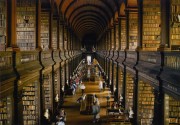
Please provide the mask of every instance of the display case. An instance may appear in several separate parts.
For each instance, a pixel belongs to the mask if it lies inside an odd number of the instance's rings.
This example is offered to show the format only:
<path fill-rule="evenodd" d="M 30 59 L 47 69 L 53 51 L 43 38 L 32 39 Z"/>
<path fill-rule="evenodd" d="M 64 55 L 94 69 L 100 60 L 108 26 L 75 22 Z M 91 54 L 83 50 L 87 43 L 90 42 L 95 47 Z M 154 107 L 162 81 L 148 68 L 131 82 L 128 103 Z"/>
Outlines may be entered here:
<path fill-rule="evenodd" d="M 12 105 L 13 105 L 11 97 L 7 97 L 0 99 L 0 125 L 11 125 L 12 123 Z"/>
<path fill-rule="evenodd" d="M 135 50 L 137 48 L 138 34 L 138 13 L 136 12 L 129 12 L 129 50 Z"/>
<path fill-rule="evenodd" d="M 5 51 L 6 43 L 6 0 L 0 0 L 0 51 Z"/>
<path fill-rule="evenodd" d="M 23 113 L 22 118 L 23 116 L 23 125 L 31 125 L 38 124 L 39 118 L 39 104 L 38 99 L 39 101 L 38 92 L 38 86 L 39 82 L 38 81 L 34 81 L 36 82 L 27 85 L 23 87 L 22 97 Z"/>
<path fill-rule="evenodd" d="M 16 4 L 17 8 L 16 7 L 17 13 L 17 21 L 16 26 L 17 44 L 21 51 L 28 51 L 35 50 L 36 34 L 36 0 L 17 0 Z"/>
<path fill-rule="evenodd" d="M 180 123 L 180 101 L 175 99 L 172 97 L 166 94 L 165 95 L 165 105 L 164 109 L 165 113 L 165 125 L 179 125 Z"/>
<path fill-rule="evenodd" d="M 121 19 L 121 25 L 120 23 L 121 27 L 121 38 L 120 36 L 121 40 L 121 50 L 125 50 L 126 46 L 126 20 L 125 19 Z"/>
<path fill-rule="evenodd" d="M 43 50 L 48 50 L 49 48 L 49 43 L 50 45 L 49 38 L 49 33 L 50 35 L 49 31 L 49 27 L 50 21 L 49 23 L 50 19 L 50 12 L 46 11 L 41 11 L 41 46 Z"/>
<path fill-rule="evenodd" d="M 153 124 L 152 121 L 153 121 L 154 113 L 154 101 L 155 99 L 153 91 L 154 88 L 149 85 L 149 84 L 142 81 L 139 81 L 138 96 L 138 123 L 141 125 L 149 125 Z"/>
<path fill-rule="evenodd" d="M 171 49 L 174 50 L 180 50 L 180 1 L 178 0 L 170 0 L 170 41 Z"/>
<path fill-rule="evenodd" d="M 130 108 L 133 108 L 133 98 L 134 86 L 134 82 L 132 77 L 128 72 L 126 75 L 126 91 L 125 95 L 126 101 L 125 107 L 128 111 Z"/>
<path fill-rule="evenodd" d="M 58 31 L 57 26 L 57 20 L 53 19 L 52 27 L 53 25 L 52 32 L 52 46 L 53 50 L 56 50 L 57 48 L 57 29 Z"/>
<path fill-rule="evenodd" d="M 161 27 L 160 29 L 161 21 L 160 0 L 143 0 L 143 39 L 142 48 L 145 50 L 157 50 L 157 47 L 158 49 L 160 45 L 161 33 Z"/>

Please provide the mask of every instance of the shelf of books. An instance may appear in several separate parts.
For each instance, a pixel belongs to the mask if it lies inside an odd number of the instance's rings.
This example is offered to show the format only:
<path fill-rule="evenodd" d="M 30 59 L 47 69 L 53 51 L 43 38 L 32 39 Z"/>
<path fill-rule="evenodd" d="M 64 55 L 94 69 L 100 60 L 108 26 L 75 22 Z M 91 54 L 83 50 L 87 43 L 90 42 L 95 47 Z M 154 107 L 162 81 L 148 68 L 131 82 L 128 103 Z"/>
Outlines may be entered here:
<path fill-rule="evenodd" d="M 135 50 L 137 48 L 138 34 L 138 13 L 136 12 L 129 12 L 129 50 Z"/>
<path fill-rule="evenodd" d="M 0 51 L 5 51 L 6 43 L 6 0 L 0 0 Z"/>
<path fill-rule="evenodd" d="M 49 38 L 49 27 L 50 21 L 49 23 L 50 17 L 50 12 L 42 11 L 41 14 L 41 46 L 43 50 L 48 50 L 49 48 L 49 43 L 50 45 Z"/>
<path fill-rule="evenodd" d="M 118 23 L 114 26 L 116 26 L 116 36 L 115 41 L 116 39 L 115 45 L 115 49 L 118 50 L 119 48 L 119 27 Z"/>
<path fill-rule="evenodd" d="M 121 68 L 119 66 L 118 73 L 119 73 L 118 80 L 119 94 L 121 94 L 122 96 L 123 92 L 123 73 Z"/>
<path fill-rule="evenodd" d="M 12 123 L 12 105 L 13 105 L 11 97 L 7 97 L 0 99 L 0 125 L 11 125 Z"/>
<path fill-rule="evenodd" d="M 59 75 L 60 77 L 59 72 L 59 70 L 57 70 L 56 72 L 55 70 L 54 77 L 54 85 L 55 95 L 58 94 L 59 96 L 60 92 L 60 80 Z"/>
<path fill-rule="evenodd" d="M 161 36 L 160 34 L 161 32 L 160 23 L 161 25 L 161 21 L 160 4 L 160 0 L 143 0 L 143 41 L 142 46 L 143 50 L 157 50 L 158 46 L 159 48 Z"/>
<path fill-rule="evenodd" d="M 132 77 L 128 72 L 126 75 L 126 93 L 125 94 L 126 102 L 125 106 L 126 110 L 130 110 L 128 109 L 133 108 L 133 99 L 134 85 L 133 87 L 134 82 Z"/>
<path fill-rule="evenodd" d="M 69 66 L 67 62 L 66 67 L 66 78 L 68 81 L 69 77 Z"/>
<path fill-rule="evenodd" d="M 165 101 L 164 99 L 165 103 L 165 108 L 164 106 L 165 114 L 165 125 L 179 125 L 180 123 L 180 101 L 175 99 L 172 97 L 166 94 L 165 95 Z"/>
<path fill-rule="evenodd" d="M 149 85 L 149 84 L 142 81 L 139 81 L 138 96 L 138 120 L 139 124 L 144 125 L 148 125 L 152 124 L 152 122 L 154 115 L 154 101 L 155 99 L 153 91 L 154 88 Z"/>
<path fill-rule="evenodd" d="M 56 50 L 57 48 L 57 29 L 58 31 L 57 26 L 57 20 L 53 19 L 52 27 L 53 25 L 52 32 L 52 46 L 53 50 Z"/>
<path fill-rule="evenodd" d="M 110 79 L 109 77 L 110 81 L 110 86 L 112 83 L 112 61 L 108 62 L 110 63 L 110 71 L 109 75 L 110 73 Z"/>
<path fill-rule="evenodd" d="M 59 24 L 59 47 L 62 52 L 63 49 L 63 26 L 60 22 Z"/>
<path fill-rule="evenodd" d="M 111 48 L 114 49 L 115 47 L 114 34 L 114 28 L 115 27 L 111 28 Z"/>
<path fill-rule="evenodd" d="M 116 90 L 116 81 L 117 75 L 116 77 L 117 73 L 117 64 L 114 64 L 114 68 L 113 66 L 114 70 L 113 75 L 114 89 L 114 93 Z"/>
<path fill-rule="evenodd" d="M 178 0 L 171 0 L 170 3 L 170 19 L 171 17 L 170 22 L 170 39 L 171 49 L 174 50 L 179 50 L 180 48 L 180 1 Z"/>
<path fill-rule="evenodd" d="M 65 67 L 63 65 L 61 72 L 61 74 L 62 86 L 66 85 L 65 84 Z"/>
<path fill-rule="evenodd" d="M 35 50 L 36 34 L 36 0 L 21 0 L 17 0 L 17 23 L 16 28 L 17 40 L 17 44 L 21 51 L 28 51 Z"/>
<path fill-rule="evenodd" d="M 53 102 L 52 97 L 52 83 L 51 79 L 52 81 L 51 74 L 46 74 L 45 76 L 44 74 L 44 79 L 43 88 L 44 92 L 43 90 L 44 96 L 44 105 L 45 109 L 51 109 L 52 107 L 52 100 Z"/>
<path fill-rule="evenodd" d="M 23 125 L 29 125 L 38 124 L 39 114 L 39 110 L 38 103 L 39 105 L 38 99 L 39 101 L 38 94 L 38 84 L 40 84 L 36 81 L 33 83 L 31 83 L 23 87 L 22 99 L 23 109 L 22 107 L 23 111 Z"/>
<path fill-rule="evenodd" d="M 121 50 L 125 50 L 126 46 L 126 20 L 125 19 L 121 19 L 121 38 L 120 36 L 121 40 Z"/>

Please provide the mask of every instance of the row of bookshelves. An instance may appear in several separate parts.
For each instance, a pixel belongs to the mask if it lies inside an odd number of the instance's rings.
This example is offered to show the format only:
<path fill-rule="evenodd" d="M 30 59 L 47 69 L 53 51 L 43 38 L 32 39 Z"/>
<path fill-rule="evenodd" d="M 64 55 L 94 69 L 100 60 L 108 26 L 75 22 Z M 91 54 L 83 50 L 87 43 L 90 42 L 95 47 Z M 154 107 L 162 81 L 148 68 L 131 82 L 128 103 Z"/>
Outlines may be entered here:
<path fill-rule="evenodd" d="M 6 38 L 5 39 L 6 35 L 6 1 L 0 1 L 0 51 L 4 51 L 5 50 L 5 46 Z"/>
<path fill-rule="evenodd" d="M 23 95 L 22 99 L 23 111 L 23 121 L 24 125 L 33 125 L 30 123 L 37 123 L 38 115 L 38 94 L 37 94 L 38 83 L 39 82 L 35 81 L 32 83 L 28 84 L 28 85 L 23 87 Z"/>
<path fill-rule="evenodd" d="M 10 97 L 8 97 L 0 99 L 0 125 L 6 125 L 11 124 L 11 119 L 12 121 L 11 117 L 10 112 L 11 114 L 12 107 L 11 109 L 12 103 L 12 101 Z"/>
<path fill-rule="evenodd" d="M 121 20 L 121 48 L 123 51 L 126 47 L 126 20 L 122 19 Z"/>
<path fill-rule="evenodd" d="M 52 107 L 52 90 L 51 86 L 52 88 L 51 83 L 52 85 L 51 78 L 51 74 L 47 74 L 45 75 L 46 79 L 44 80 L 43 87 L 44 92 L 43 90 L 44 96 L 44 101 L 45 109 L 48 109 Z"/>
<path fill-rule="evenodd" d="M 152 124 L 152 120 L 154 115 L 154 99 L 155 99 L 153 91 L 153 86 L 152 88 L 149 84 L 142 81 L 139 81 L 138 94 L 138 114 L 139 114 L 138 116 L 140 120 L 139 123 L 141 123 L 143 125 L 148 125 Z"/>
<path fill-rule="evenodd" d="M 134 90 L 133 86 L 134 88 L 132 76 L 128 73 L 126 75 L 126 95 L 125 93 L 126 97 L 126 107 L 128 110 L 131 106 L 132 109 L 133 105 L 133 94 Z"/>

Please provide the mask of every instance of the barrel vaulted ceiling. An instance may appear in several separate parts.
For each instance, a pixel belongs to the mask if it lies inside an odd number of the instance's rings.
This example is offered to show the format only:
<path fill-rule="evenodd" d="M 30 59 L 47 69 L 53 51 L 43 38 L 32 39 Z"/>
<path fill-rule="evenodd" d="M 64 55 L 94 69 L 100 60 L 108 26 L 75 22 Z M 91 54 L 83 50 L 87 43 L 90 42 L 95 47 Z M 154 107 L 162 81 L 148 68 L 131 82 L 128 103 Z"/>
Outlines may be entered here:
<path fill-rule="evenodd" d="M 67 26 L 71 28 L 80 39 L 83 39 L 83 37 L 89 34 L 93 34 L 97 38 L 103 34 L 106 30 L 107 28 L 111 27 L 113 23 L 117 20 L 117 16 L 118 17 L 125 14 L 124 9 L 125 11 L 125 4 L 123 3 L 126 3 L 127 7 L 133 7 L 137 6 L 137 0 L 54 0 L 59 12 Z M 49 1 L 47 0 L 41 0 L 44 1 Z M 53 0 L 48 0 L 51 1 Z"/>
<path fill-rule="evenodd" d="M 63 17 L 66 21 L 67 25 L 71 27 L 74 31 L 78 37 L 82 39 L 85 36 L 89 34 L 94 34 L 94 36 L 98 36 L 104 32 L 108 26 L 111 19 L 112 18 L 113 18 L 116 11 L 118 10 L 119 6 L 118 0 L 60 0 L 60 10 L 62 13 Z"/>

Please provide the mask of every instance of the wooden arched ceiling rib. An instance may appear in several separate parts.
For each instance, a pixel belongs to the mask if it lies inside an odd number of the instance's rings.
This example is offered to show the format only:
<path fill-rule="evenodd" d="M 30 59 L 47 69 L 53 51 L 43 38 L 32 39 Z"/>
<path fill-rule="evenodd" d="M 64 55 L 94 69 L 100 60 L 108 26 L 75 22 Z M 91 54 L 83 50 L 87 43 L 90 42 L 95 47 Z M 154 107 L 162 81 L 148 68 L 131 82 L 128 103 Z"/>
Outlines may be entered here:
<path fill-rule="evenodd" d="M 74 23 L 75 22 L 83 17 L 88 16 L 93 16 L 97 18 L 99 18 L 103 21 L 101 22 L 104 22 L 107 26 L 108 22 L 107 18 L 106 18 L 102 15 L 96 11 L 92 10 L 88 11 L 83 11 L 76 16 L 75 16 L 71 22 L 72 26 Z"/>
<path fill-rule="evenodd" d="M 89 23 L 85 23 L 83 24 L 74 30 L 77 31 L 83 30 L 86 31 L 82 33 L 85 34 L 88 30 L 88 28 L 94 28 L 94 30 L 98 31 L 98 35 L 99 34 L 101 33 L 103 29 L 100 27 L 98 27 L 99 24 L 98 23 L 95 25 L 94 26 L 95 22 L 87 22 Z M 88 26 L 88 27 L 87 28 L 87 26 Z"/>
<path fill-rule="evenodd" d="M 73 27 L 79 23 L 83 22 L 85 20 L 95 20 L 101 23 L 102 23 L 102 24 L 105 28 L 106 24 L 106 23 L 101 20 L 101 18 L 93 16 L 85 15 L 87 16 L 84 16 L 74 23 L 74 25 L 72 22 L 72 27 Z"/>
<path fill-rule="evenodd" d="M 109 20 L 111 19 L 111 15 L 108 14 L 107 10 L 106 10 L 100 6 L 94 5 L 88 5 L 88 7 L 92 7 L 88 9 L 92 10 L 91 9 L 95 10 L 95 9 L 100 11 L 101 12 L 106 16 L 107 16 Z M 76 14 L 76 15 L 81 12 L 82 11 L 84 11 L 83 8 L 86 10 L 88 10 L 87 6 L 83 6 L 85 5 L 81 6 L 77 8 L 72 12 L 68 18 L 69 20 L 70 21 L 73 15 Z M 78 11 L 79 11 L 79 12 L 78 13 Z M 77 14 L 76 13 L 77 11 Z"/>
<path fill-rule="evenodd" d="M 74 29 L 74 30 L 78 29 L 77 30 L 85 27 L 83 27 L 84 25 L 85 24 L 89 24 L 89 26 L 95 26 L 97 30 L 97 28 L 98 28 L 102 30 L 103 32 L 104 27 L 98 22 L 94 20 L 91 20 L 83 22 L 82 23 L 75 26 Z"/>
<path fill-rule="evenodd" d="M 83 27 L 86 27 L 86 29 L 78 30 L 78 31 L 76 31 L 78 36 L 80 36 L 81 38 L 83 38 L 83 36 L 87 35 L 88 33 L 95 34 L 97 37 L 100 31 L 97 29 L 95 30 L 96 27 L 89 27 L 88 24 Z M 87 29 L 87 30 L 86 30 Z"/>
<path fill-rule="evenodd" d="M 108 17 L 105 16 L 104 13 L 100 13 L 99 11 L 95 10 L 85 10 L 80 12 L 73 16 L 75 17 L 70 20 L 67 21 L 73 23 L 75 19 L 79 17 L 79 16 L 83 14 L 84 16 L 84 14 L 89 15 L 91 15 L 93 13 L 94 15 L 94 13 L 104 20 L 106 20 L 104 21 L 108 23 L 109 20 Z"/>
<path fill-rule="evenodd" d="M 104 5 L 106 9 L 107 8 L 108 11 L 112 13 L 113 16 L 114 11 L 113 8 L 110 6 L 110 4 L 107 3 L 107 1 L 104 1 L 104 0 L 100 0 L 98 2 L 100 2 L 100 5 Z M 68 11 L 72 10 L 70 8 L 73 7 L 73 4 L 75 4 L 76 3 L 76 1 L 71 2 L 67 7 L 65 10 L 65 12 L 64 12 L 64 17 L 66 17 Z M 99 4 L 97 4 L 97 2 L 96 3 L 98 6 Z M 73 8 L 72 11 L 73 11 Z M 103 3 L 101 4 L 101 3 Z M 80 0 L 79 0 L 80 1 Z M 84 1 L 84 0 L 83 1 Z"/>

